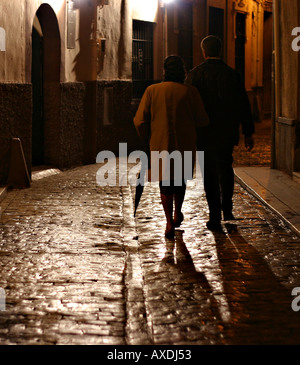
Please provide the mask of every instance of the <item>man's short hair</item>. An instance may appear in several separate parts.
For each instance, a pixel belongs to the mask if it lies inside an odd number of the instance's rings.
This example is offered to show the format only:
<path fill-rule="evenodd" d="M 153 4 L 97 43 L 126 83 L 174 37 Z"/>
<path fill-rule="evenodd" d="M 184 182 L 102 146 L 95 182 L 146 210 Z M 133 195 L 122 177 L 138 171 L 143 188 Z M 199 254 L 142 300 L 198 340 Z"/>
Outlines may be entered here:
<path fill-rule="evenodd" d="M 216 36 L 211 35 L 204 38 L 201 43 L 201 47 L 207 57 L 220 57 L 222 49 L 222 42 L 220 38 Z"/>

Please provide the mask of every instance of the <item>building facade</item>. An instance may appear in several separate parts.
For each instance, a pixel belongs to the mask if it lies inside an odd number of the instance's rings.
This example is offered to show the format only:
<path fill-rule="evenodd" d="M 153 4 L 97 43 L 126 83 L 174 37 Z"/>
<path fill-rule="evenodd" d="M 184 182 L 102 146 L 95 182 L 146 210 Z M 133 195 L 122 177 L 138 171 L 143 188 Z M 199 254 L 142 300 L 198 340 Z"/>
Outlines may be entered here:
<path fill-rule="evenodd" d="M 130 112 L 132 83 L 131 74 L 131 66 L 132 22 L 130 0 L 76 0 L 72 1 L 60 0 L 18 0 L 4 1 L 0 0 L 0 7 L 0 183 L 5 184 L 9 174 L 11 149 L 11 138 L 17 138 L 21 140 L 27 167 L 30 175 L 34 165 L 48 165 L 60 168 L 66 168 L 82 164 L 95 163 L 98 151 L 105 149 L 116 151 L 118 142 L 129 142 L 134 133 Z"/>
<path fill-rule="evenodd" d="M 210 34 L 217 35 L 223 42 L 223 52 L 222 57 L 228 65 L 238 70 L 248 92 L 252 107 L 255 120 L 260 121 L 265 118 L 271 117 L 271 75 L 272 53 L 272 26 L 273 22 L 272 7 L 272 1 L 256 0 L 183 0 L 181 1 L 174 1 L 165 6 L 165 22 L 167 22 L 167 38 L 166 54 L 174 53 L 182 56 L 186 62 L 187 68 L 191 68 L 203 61 L 200 45 L 201 39 Z"/>
<path fill-rule="evenodd" d="M 119 142 L 127 142 L 129 150 L 140 147 L 132 122 L 132 118 L 139 100 L 147 86 L 162 79 L 163 60 L 167 55 L 176 54 L 182 56 L 188 70 L 203 61 L 200 46 L 201 39 L 209 34 L 218 35 L 224 43 L 222 58 L 231 66 L 239 71 L 247 89 L 256 121 L 271 117 L 275 99 L 272 86 L 273 25 L 274 21 L 272 0 L 72 0 L 14 0 L 6 1 L 0 0 L 0 183 L 5 185 L 10 165 L 11 138 L 16 137 L 21 140 L 29 174 L 35 165 L 48 165 L 63 168 L 95 162 L 97 153 L 106 149 L 118 153 Z M 287 133 L 281 125 L 288 118 L 291 125 L 298 119 L 296 111 L 292 113 L 285 96 L 290 94 L 286 78 L 282 77 L 282 91 L 277 96 L 277 121 L 280 125 L 274 133 L 274 164 L 282 169 L 286 169 L 279 157 L 283 149 L 281 133 Z M 278 12 L 282 31 L 288 31 L 288 16 L 296 20 L 298 13 L 288 9 L 283 1 L 278 1 L 284 11 Z M 291 61 L 295 65 L 298 56 L 294 52 L 292 60 L 282 55 L 279 63 L 288 69 Z M 291 159 L 294 172 L 298 165 L 295 150 Z M 282 36 L 277 42 L 282 47 L 286 47 Z M 291 0 L 296 7 L 298 0 Z M 297 109 L 295 99 L 292 106 Z"/>
<path fill-rule="evenodd" d="M 300 32 L 300 0 L 292 0 L 288 2 L 281 0 L 273 0 L 274 5 L 274 84 L 275 94 L 273 128 L 273 167 L 277 169 L 285 171 L 300 182 L 300 89 L 300 74 L 299 70 L 300 64 L 300 40 L 299 36 Z"/>

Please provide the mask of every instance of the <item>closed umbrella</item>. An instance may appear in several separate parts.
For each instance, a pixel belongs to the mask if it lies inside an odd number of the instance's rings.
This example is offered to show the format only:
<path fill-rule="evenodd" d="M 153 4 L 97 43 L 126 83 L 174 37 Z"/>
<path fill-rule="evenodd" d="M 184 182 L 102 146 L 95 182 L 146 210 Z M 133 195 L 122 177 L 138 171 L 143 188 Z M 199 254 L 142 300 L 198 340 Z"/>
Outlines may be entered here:
<path fill-rule="evenodd" d="M 135 204 L 134 217 L 136 216 L 136 212 L 144 189 L 145 179 L 146 173 L 150 163 L 149 158 L 149 152 L 147 154 L 148 158 L 147 160 L 143 159 L 141 159 L 141 170 L 138 176 L 136 187 L 135 198 Z M 148 149 L 146 150 L 149 151 Z"/>

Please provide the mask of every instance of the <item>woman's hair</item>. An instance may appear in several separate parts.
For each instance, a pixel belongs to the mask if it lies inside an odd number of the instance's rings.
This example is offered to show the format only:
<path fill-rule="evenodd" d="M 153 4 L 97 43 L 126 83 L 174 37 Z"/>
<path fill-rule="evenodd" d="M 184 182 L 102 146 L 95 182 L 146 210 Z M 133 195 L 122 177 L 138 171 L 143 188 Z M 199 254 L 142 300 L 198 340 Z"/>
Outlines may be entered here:
<path fill-rule="evenodd" d="M 164 61 L 164 81 L 171 81 L 183 83 L 185 79 L 186 75 L 186 70 L 184 62 L 181 57 L 173 55 L 166 57 Z"/>

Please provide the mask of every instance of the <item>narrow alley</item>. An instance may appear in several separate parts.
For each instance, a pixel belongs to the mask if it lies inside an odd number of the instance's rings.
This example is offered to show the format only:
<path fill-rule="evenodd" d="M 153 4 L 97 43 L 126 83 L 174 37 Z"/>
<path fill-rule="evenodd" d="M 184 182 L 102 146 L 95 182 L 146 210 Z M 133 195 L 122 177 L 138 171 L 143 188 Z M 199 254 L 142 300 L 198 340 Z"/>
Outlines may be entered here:
<path fill-rule="evenodd" d="M 30 189 L 9 191 L 1 203 L 1 268 L 0 287 L 4 289 L 6 297 L 6 309 L 0 313 L 0 344 L 26 344 L 181 345 L 300 344 L 300 316 L 292 308 L 292 290 L 300 284 L 300 255 L 299 238 L 272 212 L 236 184 L 234 201 L 236 221 L 224 224 L 224 234 L 214 234 L 205 227 L 208 211 L 201 181 L 194 180 L 189 183 L 183 210 L 185 219 L 174 240 L 166 240 L 164 236 L 165 221 L 157 185 L 146 185 L 136 217 L 132 217 L 135 190 L 132 186 L 101 187 L 96 184 L 96 174 L 100 164 L 96 164 L 77 168 L 35 180 Z"/>

